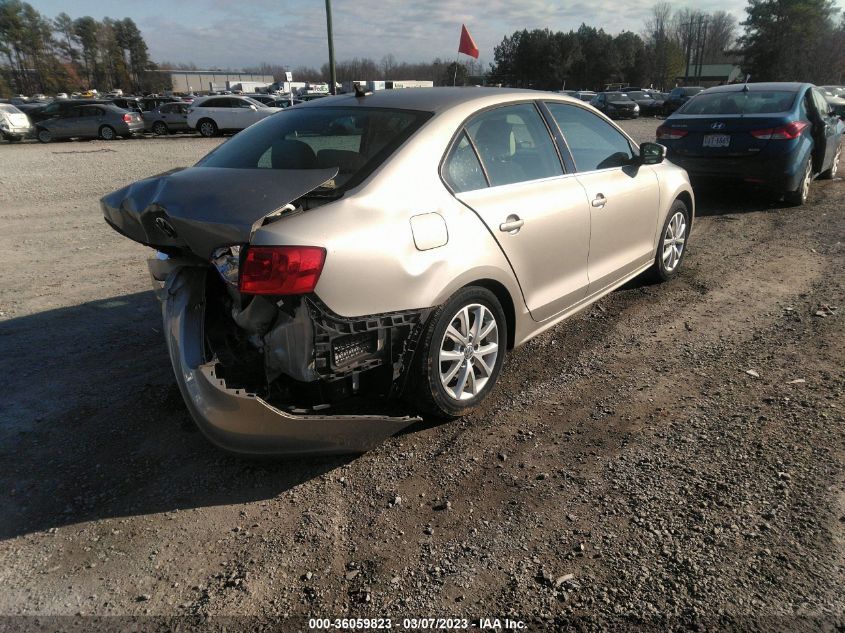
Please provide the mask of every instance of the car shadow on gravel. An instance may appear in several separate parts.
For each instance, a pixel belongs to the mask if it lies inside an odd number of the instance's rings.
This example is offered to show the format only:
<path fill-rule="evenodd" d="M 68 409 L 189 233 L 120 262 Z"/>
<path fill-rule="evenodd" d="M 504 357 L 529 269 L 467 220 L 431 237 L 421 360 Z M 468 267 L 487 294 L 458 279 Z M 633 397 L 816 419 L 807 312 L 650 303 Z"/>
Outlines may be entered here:
<path fill-rule="evenodd" d="M 784 205 L 783 201 L 771 193 L 753 187 L 731 184 L 726 184 L 717 186 L 712 184 L 695 184 L 694 189 L 696 200 L 696 217 L 716 216 L 783 209 Z"/>
<path fill-rule="evenodd" d="M 151 292 L 142 292 L 45 312 L 0 322 L 0 367 L 5 378 L 4 396 L 0 404 L 0 538 L 10 538 L 81 522 L 268 499 L 352 461 L 352 457 L 262 459 L 232 455 L 215 448 L 197 431 L 175 386 L 161 331 L 159 305 Z"/>

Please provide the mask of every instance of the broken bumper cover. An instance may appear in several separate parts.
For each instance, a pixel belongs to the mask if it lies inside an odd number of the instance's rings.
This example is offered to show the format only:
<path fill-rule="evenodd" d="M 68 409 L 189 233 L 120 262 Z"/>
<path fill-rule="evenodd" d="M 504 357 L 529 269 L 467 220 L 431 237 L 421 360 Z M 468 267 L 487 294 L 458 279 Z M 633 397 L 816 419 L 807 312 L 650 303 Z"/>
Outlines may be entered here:
<path fill-rule="evenodd" d="M 206 437 L 221 448 L 234 452 L 258 454 L 336 454 L 361 452 L 371 449 L 387 438 L 420 420 L 416 417 L 395 417 L 372 415 L 295 415 L 280 410 L 256 395 L 241 389 L 231 389 L 215 372 L 215 361 L 204 359 L 204 293 L 206 268 L 195 266 L 179 266 L 176 262 L 159 259 L 150 260 L 150 272 L 154 280 L 164 282 L 157 292 L 162 304 L 165 335 L 179 389 L 194 420 Z"/>

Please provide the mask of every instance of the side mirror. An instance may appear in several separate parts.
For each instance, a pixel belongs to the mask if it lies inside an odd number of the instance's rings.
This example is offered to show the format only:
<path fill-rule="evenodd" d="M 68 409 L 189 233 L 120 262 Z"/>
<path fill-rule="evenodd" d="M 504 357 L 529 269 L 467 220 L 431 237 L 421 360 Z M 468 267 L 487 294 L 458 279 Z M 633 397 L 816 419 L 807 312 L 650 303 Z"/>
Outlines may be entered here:
<path fill-rule="evenodd" d="M 662 163 L 666 156 L 666 148 L 662 145 L 655 143 L 647 142 L 640 145 L 640 163 L 644 165 L 649 165 Z"/>
<path fill-rule="evenodd" d="M 255 104 L 250 104 L 250 109 L 254 111 L 257 111 L 257 106 L 253 105 Z"/>

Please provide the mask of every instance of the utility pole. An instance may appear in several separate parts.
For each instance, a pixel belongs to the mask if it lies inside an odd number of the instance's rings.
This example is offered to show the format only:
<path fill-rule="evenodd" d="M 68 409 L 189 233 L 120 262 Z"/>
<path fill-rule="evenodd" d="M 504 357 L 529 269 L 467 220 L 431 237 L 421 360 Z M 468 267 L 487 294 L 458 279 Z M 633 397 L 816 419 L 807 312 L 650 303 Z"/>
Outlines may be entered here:
<path fill-rule="evenodd" d="M 332 14 L 331 9 L 331 0 L 325 0 L 326 8 L 327 33 L 328 39 L 329 63 L 330 85 L 330 94 L 335 95 L 336 93 L 336 74 L 334 50 L 333 39 Z"/>

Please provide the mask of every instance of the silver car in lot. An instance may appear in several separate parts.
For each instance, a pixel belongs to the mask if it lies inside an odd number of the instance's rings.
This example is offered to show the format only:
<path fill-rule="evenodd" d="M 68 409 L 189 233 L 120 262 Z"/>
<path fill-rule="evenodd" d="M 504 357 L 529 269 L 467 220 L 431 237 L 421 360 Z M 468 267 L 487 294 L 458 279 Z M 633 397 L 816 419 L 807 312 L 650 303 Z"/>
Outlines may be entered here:
<path fill-rule="evenodd" d="M 176 132 L 186 132 L 191 131 L 187 122 L 187 115 L 190 104 L 183 102 L 169 102 L 161 105 L 152 110 L 144 112 L 141 115 L 144 121 L 146 130 L 152 132 L 157 135 L 165 135 Z"/>
<path fill-rule="evenodd" d="M 118 137 L 129 137 L 144 130 L 144 123 L 140 114 L 124 110 L 113 105 L 101 103 L 88 105 L 79 105 L 66 109 L 50 118 L 39 121 L 36 125 L 36 137 L 43 143 L 70 138 L 99 138 L 105 140 L 113 140 Z"/>
<path fill-rule="evenodd" d="M 663 280 L 678 274 L 694 217 L 694 197 L 685 171 L 664 160 L 664 147 L 649 142 L 639 146 L 614 123 L 581 101 L 556 94 L 520 90 L 435 88 L 332 97 L 296 107 L 258 123 L 216 148 L 195 166 L 137 182 L 102 198 L 105 220 L 120 233 L 159 251 L 149 263 L 163 311 L 165 334 L 179 389 L 199 428 L 215 443 L 233 451 L 261 453 L 345 452 L 363 450 L 416 421 L 417 417 L 383 415 L 390 399 L 411 404 L 400 413 L 426 412 L 439 417 L 462 416 L 485 399 L 494 387 L 508 352 L 646 271 Z"/>

